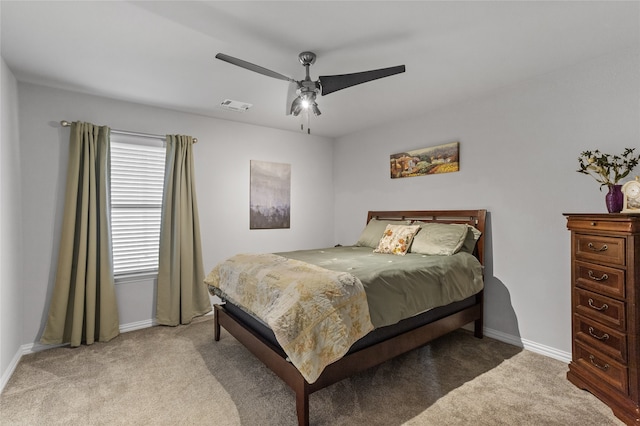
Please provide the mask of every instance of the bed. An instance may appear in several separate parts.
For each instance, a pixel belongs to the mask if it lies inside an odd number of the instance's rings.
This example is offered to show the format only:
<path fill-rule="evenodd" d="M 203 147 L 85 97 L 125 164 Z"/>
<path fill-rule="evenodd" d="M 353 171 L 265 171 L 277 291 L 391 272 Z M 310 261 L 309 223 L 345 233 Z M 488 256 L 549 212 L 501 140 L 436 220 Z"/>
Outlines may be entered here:
<path fill-rule="evenodd" d="M 214 340 L 219 341 L 222 326 L 286 383 L 296 394 L 296 410 L 299 425 L 309 425 L 309 395 L 338 381 L 426 344 L 434 339 L 473 322 L 474 335 L 481 339 L 483 335 L 483 294 L 482 273 L 486 210 L 444 210 L 439 211 L 369 211 L 367 218 L 367 226 L 355 246 L 351 246 L 265 255 L 259 259 L 251 257 L 229 259 L 233 261 L 247 260 L 247 270 L 232 273 L 228 280 L 235 281 L 240 275 L 254 283 L 253 274 L 257 264 L 274 260 L 297 270 L 304 269 L 311 281 L 325 272 L 336 281 L 348 281 L 348 290 L 338 304 L 343 307 L 346 299 L 356 301 L 354 307 L 344 309 L 347 325 L 340 329 L 330 328 L 318 332 L 350 334 L 351 340 L 341 342 L 344 353 L 331 353 L 320 369 L 310 370 L 291 351 L 291 344 L 282 338 L 282 331 L 252 308 L 264 302 L 261 294 L 251 296 L 255 303 L 239 302 L 235 293 L 220 285 L 218 277 L 226 275 L 219 271 L 236 266 L 221 263 L 214 268 L 205 281 L 211 293 L 220 296 L 225 303 L 214 307 Z M 396 272 L 387 272 L 391 267 L 374 266 L 376 270 L 382 271 L 382 278 L 369 278 L 369 273 L 364 271 L 367 262 L 382 262 L 397 268 L 413 270 L 413 262 L 450 261 L 458 271 L 445 280 L 446 295 L 434 303 L 431 294 L 408 297 L 404 295 L 398 296 L 403 308 L 383 309 L 376 306 L 387 303 L 392 306 L 393 293 L 388 290 L 390 280 L 398 280 Z M 436 226 L 442 227 L 446 224 L 469 229 L 455 250 L 455 254 L 448 256 L 431 256 L 433 247 L 421 245 L 418 251 L 418 239 L 417 234 L 429 235 L 426 227 Z M 374 241 L 379 238 L 376 233 L 386 224 L 402 225 L 395 228 L 386 227 L 385 232 L 389 230 L 416 228 L 413 242 L 409 240 L 406 256 L 396 256 L 390 251 L 376 254 L 367 239 Z M 362 316 L 352 312 L 363 311 L 359 304 L 364 296 L 370 326 L 359 322 Z M 428 278 L 423 271 L 416 276 L 401 276 L 402 286 L 409 285 L 412 279 Z M 466 281 L 466 275 L 472 283 L 458 286 L 456 281 Z M 470 237 L 474 237 L 466 254 L 460 247 L 469 245 Z M 273 275 L 268 271 L 254 273 L 263 277 Z M 298 345 L 308 349 L 313 339 Z M 428 304 L 413 303 L 413 299 L 423 300 Z M 303 282 L 307 278 L 296 277 Z M 211 280 L 215 274 L 215 285 Z M 360 293 L 360 285 L 365 293 Z"/>

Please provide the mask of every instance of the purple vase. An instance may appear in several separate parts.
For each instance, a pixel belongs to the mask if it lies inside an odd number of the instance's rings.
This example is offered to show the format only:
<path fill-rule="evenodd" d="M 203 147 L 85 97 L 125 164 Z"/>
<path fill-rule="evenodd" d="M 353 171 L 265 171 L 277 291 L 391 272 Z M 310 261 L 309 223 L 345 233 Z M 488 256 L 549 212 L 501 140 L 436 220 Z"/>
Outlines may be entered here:
<path fill-rule="evenodd" d="M 621 185 L 609 185 L 609 191 L 605 197 L 606 205 L 609 213 L 618 213 L 622 210 L 623 204 L 623 195 L 621 189 Z"/>

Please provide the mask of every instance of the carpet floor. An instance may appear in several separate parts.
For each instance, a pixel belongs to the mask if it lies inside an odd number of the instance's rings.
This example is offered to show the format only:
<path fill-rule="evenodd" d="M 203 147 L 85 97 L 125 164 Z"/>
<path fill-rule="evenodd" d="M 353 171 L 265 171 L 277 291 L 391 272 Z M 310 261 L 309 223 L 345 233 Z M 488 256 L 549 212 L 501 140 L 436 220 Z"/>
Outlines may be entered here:
<path fill-rule="evenodd" d="M 110 342 L 76 348 L 60 347 L 24 356 L 0 397 L 0 425 L 6 425 L 278 425 L 295 425 L 295 395 L 286 385 L 223 329 L 220 342 L 213 341 L 213 321 L 209 315 L 186 326 L 149 328 L 123 334 Z M 470 333 L 460 329 L 425 346 L 310 395 L 310 417 L 312 425 L 568 425 L 593 426 L 622 425 L 609 408 L 589 393 L 578 389 L 566 380 L 567 364 L 489 338 L 477 339 Z"/>

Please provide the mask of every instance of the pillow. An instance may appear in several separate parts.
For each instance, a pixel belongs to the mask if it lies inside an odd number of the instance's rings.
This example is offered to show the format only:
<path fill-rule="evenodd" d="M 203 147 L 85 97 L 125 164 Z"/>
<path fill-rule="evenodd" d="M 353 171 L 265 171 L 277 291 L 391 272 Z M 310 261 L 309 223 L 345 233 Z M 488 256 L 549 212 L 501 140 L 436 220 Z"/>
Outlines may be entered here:
<path fill-rule="evenodd" d="M 476 244 L 478 240 L 482 234 L 479 230 L 474 227 L 467 224 L 468 230 L 466 237 L 460 250 L 461 251 L 473 254 Z"/>
<path fill-rule="evenodd" d="M 406 220 L 402 221 L 396 220 L 385 220 L 371 219 L 362 232 L 356 244 L 354 245 L 358 246 L 375 248 L 378 246 L 379 242 L 382 237 L 387 225 L 391 224 L 400 225 L 409 225 L 410 221 Z"/>
<path fill-rule="evenodd" d="M 383 235 L 374 251 L 376 253 L 382 253 L 398 255 L 405 255 L 407 252 L 416 233 L 420 229 L 420 225 L 387 225 L 383 234 Z"/>
<path fill-rule="evenodd" d="M 413 222 L 422 227 L 414 239 L 411 248 L 411 252 L 432 255 L 452 255 L 459 251 L 465 241 L 468 231 L 467 224 L 461 224 L 429 223 L 423 222 Z"/>

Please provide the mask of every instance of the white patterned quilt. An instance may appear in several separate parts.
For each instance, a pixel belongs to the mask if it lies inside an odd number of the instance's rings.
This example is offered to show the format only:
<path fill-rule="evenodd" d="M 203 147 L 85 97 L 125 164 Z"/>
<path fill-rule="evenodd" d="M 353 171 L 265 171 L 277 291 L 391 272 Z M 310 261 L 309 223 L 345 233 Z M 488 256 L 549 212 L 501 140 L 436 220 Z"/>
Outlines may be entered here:
<path fill-rule="evenodd" d="M 209 274 L 204 281 L 212 295 L 214 286 L 231 302 L 241 307 L 266 323 L 273 331 L 277 340 L 293 364 L 310 384 L 315 382 L 326 366 L 339 359 L 346 354 L 352 344 L 374 328 L 370 320 L 367 298 L 361 281 L 349 273 L 332 271 L 312 264 L 272 254 L 239 254 L 217 265 Z"/>

